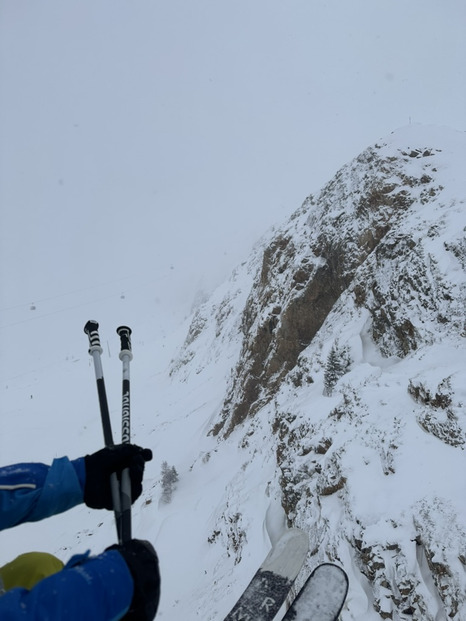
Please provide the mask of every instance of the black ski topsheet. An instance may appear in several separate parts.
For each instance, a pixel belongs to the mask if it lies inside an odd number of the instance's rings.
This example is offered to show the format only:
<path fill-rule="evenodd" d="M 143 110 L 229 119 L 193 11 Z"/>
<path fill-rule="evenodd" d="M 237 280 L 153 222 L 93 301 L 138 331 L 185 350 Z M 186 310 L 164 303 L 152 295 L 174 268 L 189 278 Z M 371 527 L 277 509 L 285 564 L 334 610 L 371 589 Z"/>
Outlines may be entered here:
<path fill-rule="evenodd" d="M 324 563 L 315 568 L 284 617 L 282 621 L 336 621 L 343 607 L 348 590 L 348 578 L 344 570 L 338 566 L 330 563 Z"/>
<path fill-rule="evenodd" d="M 287 531 L 273 547 L 245 590 L 243 594 L 225 619 L 225 621 L 272 621 L 286 599 L 291 587 L 305 560 L 308 551 L 309 543 L 308 535 L 299 529 L 294 528 Z"/>

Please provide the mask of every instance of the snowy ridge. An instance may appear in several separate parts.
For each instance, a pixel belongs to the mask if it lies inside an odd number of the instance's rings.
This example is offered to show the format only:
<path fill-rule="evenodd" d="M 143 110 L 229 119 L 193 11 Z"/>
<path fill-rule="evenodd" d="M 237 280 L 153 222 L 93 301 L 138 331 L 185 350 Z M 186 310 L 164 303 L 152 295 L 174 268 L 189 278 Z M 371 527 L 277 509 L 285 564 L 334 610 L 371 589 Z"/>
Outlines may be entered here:
<path fill-rule="evenodd" d="M 303 350 L 313 339 L 342 293 L 352 285 L 358 268 L 364 265 L 376 248 L 383 248 L 383 261 L 389 249 L 396 244 L 395 254 L 406 255 L 402 248 L 405 226 L 416 227 L 416 215 L 411 223 L 405 220 L 417 211 L 417 219 L 422 218 L 417 207 L 433 203 L 444 187 L 438 182 L 431 169 L 438 170 L 434 155 L 442 152 L 424 147 L 420 149 L 376 145 L 366 151 L 339 172 L 317 197 L 311 196 L 264 249 L 261 268 L 258 272 L 242 318 L 243 341 L 240 366 L 232 380 L 222 415 L 223 421 L 214 429 L 217 434 L 223 426 L 226 432 L 266 401 L 292 367 Z M 407 326 L 394 324 L 385 336 L 396 340 L 395 349 L 409 349 Z M 383 333 L 392 319 L 385 321 L 385 311 L 380 311 L 376 322 Z M 422 269 L 422 259 L 416 255 L 423 250 L 419 247 L 412 255 Z M 384 303 L 383 290 L 373 292 Z M 436 298 L 436 292 L 429 291 L 423 296 Z M 378 245 L 385 236 L 389 238 L 384 246 Z M 355 295 L 363 296 L 362 289 L 357 289 Z M 438 201 L 439 208 L 444 209 L 445 203 Z M 408 243 L 416 244 L 415 238 Z"/>

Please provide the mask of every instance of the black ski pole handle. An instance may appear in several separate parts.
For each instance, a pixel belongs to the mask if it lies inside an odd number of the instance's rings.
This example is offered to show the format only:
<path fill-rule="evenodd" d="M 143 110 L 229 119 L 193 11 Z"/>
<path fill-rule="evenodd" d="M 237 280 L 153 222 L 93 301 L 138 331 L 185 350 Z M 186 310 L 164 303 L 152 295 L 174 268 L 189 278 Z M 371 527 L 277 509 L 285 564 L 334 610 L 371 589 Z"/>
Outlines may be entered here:
<path fill-rule="evenodd" d="M 133 358 L 131 342 L 131 335 L 132 331 L 130 327 L 125 326 L 121 326 L 116 329 L 118 335 L 120 336 L 121 346 L 121 350 L 119 356 L 120 360 L 122 360 L 124 355 L 128 355 L 130 361 Z"/>
<path fill-rule="evenodd" d="M 84 332 L 88 335 L 89 341 L 89 354 L 93 357 L 101 418 L 105 444 L 108 448 L 114 446 L 109 410 L 104 380 L 101 360 L 102 348 L 100 344 L 100 339 L 98 331 L 99 325 L 96 321 L 89 320 L 84 327 Z M 120 544 L 122 543 L 121 528 L 121 506 L 120 493 L 117 475 L 113 473 L 110 479 L 111 490 L 118 538 Z"/>
<path fill-rule="evenodd" d="M 121 350 L 119 356 L 123 366 L 122 393 L 122 443 L 129 443 L 131 435 L 130 430 L 130 376 L 129 364 L 133 357 L 131 346 L 131 329 L 126 326 L 121 326 L 116 329 L 121 341 Z M 120 492 L 121 501 L 122 519 L 121 532 L 123 541 L 129 541 L 131 538 L 131 483 L 129 469 L 125 469 L 122 473 Z"/>
<path fill-rule="evenodd" d="M 118 335 L 120 336 L 121 346 L 119 357 L 123 364 L 122 397 L 122 443 L 130 443 L 130 378 L 129 363 L 133 358 L 130 336 L 132 332 L 130 328 L 126 326 L 121 326 L 116 329 Z"/>

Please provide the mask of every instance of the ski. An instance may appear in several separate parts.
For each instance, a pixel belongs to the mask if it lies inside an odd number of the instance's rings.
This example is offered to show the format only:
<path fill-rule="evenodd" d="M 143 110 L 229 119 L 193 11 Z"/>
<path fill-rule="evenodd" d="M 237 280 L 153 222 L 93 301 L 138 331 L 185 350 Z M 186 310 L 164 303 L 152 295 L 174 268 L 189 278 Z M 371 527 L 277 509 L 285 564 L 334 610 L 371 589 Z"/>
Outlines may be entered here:
<path fill-rule="evenodd" d="M 272 548 L 264 561 L 250 582 L 243 594 L 227 616 L 224 621 L 272 621 L 283 604 L 305 560 L 308 551 L 309 541 L 307 534 L 300 529 L 294 528 L 287 531 Z"/>
<path fill-rule="evenodd" d="M 337 621 L 345 601 L 348 589 L 348 577 L 344 570 L 336 565 L 329 563 L 324 563 L 315 568 L 284 617 L 282 621 Z"/>

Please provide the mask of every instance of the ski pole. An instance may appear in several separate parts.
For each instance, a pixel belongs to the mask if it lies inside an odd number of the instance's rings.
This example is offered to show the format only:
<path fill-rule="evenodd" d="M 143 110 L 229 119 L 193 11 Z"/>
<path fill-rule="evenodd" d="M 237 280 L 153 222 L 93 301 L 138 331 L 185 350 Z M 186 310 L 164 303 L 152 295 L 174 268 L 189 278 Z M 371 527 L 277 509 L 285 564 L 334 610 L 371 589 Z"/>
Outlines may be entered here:
<path fill-rule="evenodd" d="M 122 443 L 130 443 L 130 362 L 133 357 L 130 338 L 131 330 L 128 326 L 121 326 L 116 329 L 121 341 L 121 350 L 119 356 L 123 366 L 122 393 Z M 129 470 L 128 468 L 122 471 L 121 488 L 120 487 L 121 500 L 121 510 L 122 514 L 121 527 L 122 541 L 129 541 L 131 538 L 131 483 Z"/>
<path fill-rule="evenodd" d="M 100 339 L 98 331 L 99 324 L 95 321 L 89 319 L 84 328 L 84 332 L 89 336 L 89 354 L 93 357 L 102 424 L 105 444 L 108 448 L 114 446 L 108 405 L 101 361 L 102 348 L 100 344 Z M 119 543 L 122 543 L 121 529 L 121 510 L 120 493 L 118 481 L 116 473 L 112 473 L 110 481 L 112 497 L 116 524 L 117 534 Z"/>

